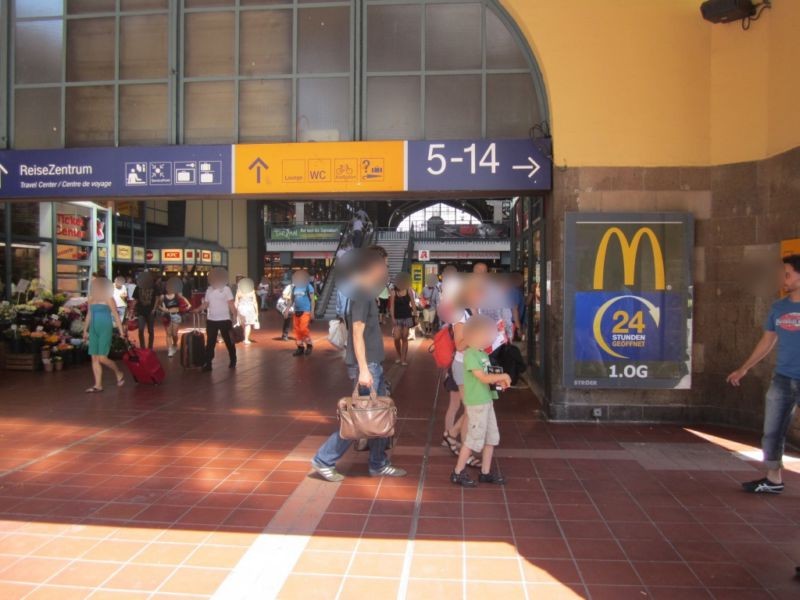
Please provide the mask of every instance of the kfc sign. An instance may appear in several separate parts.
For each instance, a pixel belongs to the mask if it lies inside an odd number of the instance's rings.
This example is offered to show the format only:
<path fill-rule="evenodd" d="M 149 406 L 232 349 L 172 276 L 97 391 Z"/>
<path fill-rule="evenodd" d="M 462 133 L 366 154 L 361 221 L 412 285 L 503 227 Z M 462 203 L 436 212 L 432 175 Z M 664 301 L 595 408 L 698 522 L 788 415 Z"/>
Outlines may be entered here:
<path fill-rule="evenodd" d="M 165 249 L 161 251 L 162 262 L 181 262 L 183 259 L 183 250 L 179 249 Z"/>

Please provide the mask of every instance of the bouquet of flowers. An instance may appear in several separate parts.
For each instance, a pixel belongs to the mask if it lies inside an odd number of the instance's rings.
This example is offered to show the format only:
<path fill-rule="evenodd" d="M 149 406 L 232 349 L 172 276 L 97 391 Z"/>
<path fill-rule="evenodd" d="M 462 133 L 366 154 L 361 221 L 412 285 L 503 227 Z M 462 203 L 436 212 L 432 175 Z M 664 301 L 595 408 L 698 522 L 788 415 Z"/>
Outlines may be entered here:
<path fill-rule="evenodd" d="M 7 301 L 2 301 L 4 302 L 0 302 L 0 323 L 9 323 L 13 322 L 16 318 L 17 313 L 16 309 L 14 305 Z"/>

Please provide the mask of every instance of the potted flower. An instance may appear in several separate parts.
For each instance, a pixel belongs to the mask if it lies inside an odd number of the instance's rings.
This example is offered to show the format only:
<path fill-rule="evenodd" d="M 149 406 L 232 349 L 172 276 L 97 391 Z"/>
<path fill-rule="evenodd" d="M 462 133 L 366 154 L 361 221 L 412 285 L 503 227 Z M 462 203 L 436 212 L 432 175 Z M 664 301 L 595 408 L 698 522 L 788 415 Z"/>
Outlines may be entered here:
<path fill-rule="evenodd" d="M 51 347 L 46 345 L 45 345 L 41 347 L 41 356 L 43 360 L 48 359 L 51 357 Z"/>
<path fill-rule="evenodd" d="M 54 365 L 51 359 L 47 358 L 42 360 L 42 364 L 45 372 L 52 372 L 54 369 Z"/>
<path fill-rule="evenodd" d="M 53 363 L 55 370 L 55 371 L 59 371 L 63 370 L 64 365 L 64 361 L 62 357 L 63 356 L 57 355 L 53 358 Z"/>
<path fill-rule="evenodd" d="M 34 324 L 34 317 L 37 307 L 32 304 L 27 303 L 25 304 L 16 305 L 16 321 L 18 325 L 30 327 Z"/>

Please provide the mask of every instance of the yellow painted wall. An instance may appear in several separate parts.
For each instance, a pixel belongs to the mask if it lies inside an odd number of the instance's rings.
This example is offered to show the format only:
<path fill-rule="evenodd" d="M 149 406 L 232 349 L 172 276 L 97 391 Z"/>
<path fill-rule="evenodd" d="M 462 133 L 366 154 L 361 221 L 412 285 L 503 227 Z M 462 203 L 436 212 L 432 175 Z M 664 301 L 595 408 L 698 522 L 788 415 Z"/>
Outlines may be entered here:
<path fill-rule="evenodd" d="M 542 69 L 549 98 L 556 163 L 562 166 L 640 166 L 707 165 L 761 159 L 800 145 L 800 112 L 796 109 L 800 95 L 800 0 L 775 0 L 773 7 L 745 33 L 738 23 L 723 25 L 706 23 L 700 16 L 698 0 L 500 0 L 527 38 Z"/>

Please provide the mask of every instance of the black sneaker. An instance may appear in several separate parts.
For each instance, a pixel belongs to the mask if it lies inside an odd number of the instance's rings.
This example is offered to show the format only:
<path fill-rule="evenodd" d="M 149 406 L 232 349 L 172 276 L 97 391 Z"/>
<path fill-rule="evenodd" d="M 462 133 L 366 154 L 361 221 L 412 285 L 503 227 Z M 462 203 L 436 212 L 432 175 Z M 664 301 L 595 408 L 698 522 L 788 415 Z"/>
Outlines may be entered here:
<path fill-rule="evenodd" d="M 309 343 L 306 347 L 305 351 L 305 355 L 311 355 L 311 354 L 313 350 L 313 346 L 310 344 Z"/>
<path fill-rule="evenodd" d="M 450 477 L 451 483 L 459 485 L 463 487 L 471 487 L 469 488 L 477 487 L 477 483 L 472 479 L 469 476 L 465 469 L 460 473 L 452 472 Z"/>
<path fill-rule="evenodd" d="M 303 356 L 305 353 L 304 349 L 301 347 L 297 347 L 297 348 L 292 354 L 292 356 L 299 357 L 299 356 Z"/>
<path fill-rule="evenodd" d="M 763 479 L 742 483 L 742 487 L 746 492 L 753 493 L 758 493 L 779 494 L 783 492 L 785 487 L 783 483 L 774 483 L 764 477 Z"/>
<path fill-rule="evenodd" d="M 480 473 L 478 481 L 481 483 L 486 483 L 500 485 L 505 485 L 506 481 L 502 475 L 498 473 L 487 473 L 489 474 Z"/>

